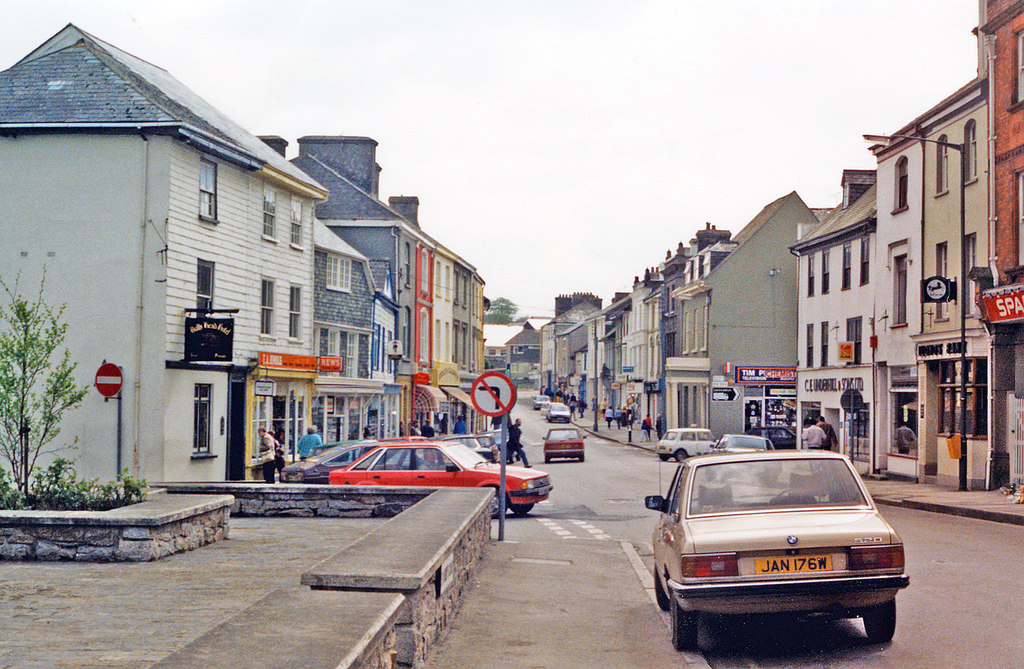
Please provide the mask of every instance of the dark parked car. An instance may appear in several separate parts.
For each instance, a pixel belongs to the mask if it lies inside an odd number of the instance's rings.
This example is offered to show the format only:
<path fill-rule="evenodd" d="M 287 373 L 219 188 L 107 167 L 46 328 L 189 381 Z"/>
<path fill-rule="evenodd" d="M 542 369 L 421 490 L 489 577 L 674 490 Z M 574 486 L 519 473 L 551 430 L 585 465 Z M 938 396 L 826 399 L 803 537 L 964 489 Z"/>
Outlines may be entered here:
<path fill-rule="evenodd" d="M 336 469 L 346 467 L 366 453 L 380 445 L 379 441 L 362 441 L 354 444 L 350 443 L 337 444 L 315 455 L 286 466 L 281 473 L 281 482 L 290 483 L 321 484 L 329 484 L 329 473 Z"/>
<path fill-rule="evenodd" d="M 777 426 L 763 426 L 749 429 L 745 434 L 760 436 L 770 440 L 775 449 L 796 449 L 796 436 L 793 430 L 787 427 Z"/>

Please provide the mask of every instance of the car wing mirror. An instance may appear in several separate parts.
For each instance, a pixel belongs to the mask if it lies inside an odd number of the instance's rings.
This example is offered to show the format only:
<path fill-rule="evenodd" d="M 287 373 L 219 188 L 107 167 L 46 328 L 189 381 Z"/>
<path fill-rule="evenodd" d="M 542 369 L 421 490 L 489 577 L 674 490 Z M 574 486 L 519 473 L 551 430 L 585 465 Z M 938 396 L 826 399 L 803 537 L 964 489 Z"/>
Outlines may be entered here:
<path fill-rule="evenodd" d="M 661 495 L 651 495 L 645 497 L 644 501 L 646 509 L 660 511 L 664 512 L 665 500 Z"/>
<path fill-rule="evenodd" d="M 460 471 L 458 466 L 456 464 L 452 463 L 447 463 L 445 467 L 445 471 L 451 473 L 457 472 Z"/>

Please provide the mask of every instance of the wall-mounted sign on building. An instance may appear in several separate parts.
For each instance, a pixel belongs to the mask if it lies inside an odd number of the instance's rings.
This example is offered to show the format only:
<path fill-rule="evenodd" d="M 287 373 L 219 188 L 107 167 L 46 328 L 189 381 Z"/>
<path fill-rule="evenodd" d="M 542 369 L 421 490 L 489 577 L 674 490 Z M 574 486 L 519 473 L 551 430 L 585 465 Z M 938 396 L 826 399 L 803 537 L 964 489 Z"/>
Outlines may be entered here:
<path fill-rule="evenodd" d="M 770 384 L 791 385 L 796 384 L 796 367 L 769 367 L 735 366 L 735 383 L 745 384 L 764 385 Z"/>
<path fill-rule="evenodd" d="M 233 346 L 234 318 L 215 318 L 207 316 L 185 318 L 185 360 L 190 362 L 195 361 L 231 362 L 233 357 Z"/>
<path fill-rule="evenodd" d="M 258 357 L 258 363 L 261 367 L 304 370 L 316 371 L 318 367 L 318 359 L 313 356 L 307 356 L 277 353 L 263 352 L 259 352 Z"/>
<path fill-rule="evenodd" d="M 854 361 L 854 346 L 853 342 L 838 342 L 838 359 L 841 361 Z"/>
<path fill-rule="evenodd" d="M 276 395 L 276 382 L 268 379 L 260 379 L 253 382 L 253 392 L 255 396 L 269 396 L 271 397 Z"/>
<path fill-rule="evenodd" d="M 1024 320 L 1024 284 L 1013 284 L 984 291 L 981 295 L 981 301 L 989 322 L 1011 322 Z"/>

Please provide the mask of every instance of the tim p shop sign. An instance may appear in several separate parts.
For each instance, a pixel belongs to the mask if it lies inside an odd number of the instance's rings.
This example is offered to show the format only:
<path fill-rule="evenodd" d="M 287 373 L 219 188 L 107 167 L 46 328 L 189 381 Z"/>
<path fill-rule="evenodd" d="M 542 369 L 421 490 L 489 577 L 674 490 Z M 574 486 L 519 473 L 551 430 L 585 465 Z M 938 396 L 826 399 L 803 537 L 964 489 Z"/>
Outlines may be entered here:
<path fill-rule="evenodd" d="M 1024 284 L 1014 284 L 1008 286 L 991 289 L 982 293 L 981 299 L 989 321 L 994 323 L 1005 322 L 1024 321 Z"/>

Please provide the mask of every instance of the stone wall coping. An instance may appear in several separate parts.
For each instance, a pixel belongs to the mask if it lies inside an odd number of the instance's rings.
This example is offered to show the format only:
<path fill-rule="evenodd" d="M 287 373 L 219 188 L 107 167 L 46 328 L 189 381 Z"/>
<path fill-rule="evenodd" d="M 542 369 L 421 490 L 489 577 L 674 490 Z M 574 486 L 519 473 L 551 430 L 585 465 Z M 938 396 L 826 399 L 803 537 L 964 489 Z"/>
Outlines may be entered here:
<path fill-rule="evenodd" d="M 9 526 L 25 525 L 82 526 L 159 526 L 231 506 L 235 502 L 232 495 L 176 495 L 154 494 L 142 502 L 106 511 L 49 511 L 27 510 L 0 510 L 0 525 Z"/>
<path fill-rule="evenodd" d="M 314 588 L 349 590 L 376 590 L 413 592 L 423 587 L 430 579 L 481 512 L 489 512 L 493 490 L 489 488 L 440 488 L 412 507 L 384 523 L 338 553 L 322 561 L 302 574 L 301 583 Z"/>
<path fill-rule="evenodd" d="M 173 494 L 187 493 L 206 494 L 229 494 L 239 496 L 255 496 L 289 498 L 309 496 L 310 497 L 364 497 L 368 495 L 383 494 L 394 496 L 404 495 L 421 499 L 426 497 L 435 489 L 415 486 L 351 486 L 315 484 L 280 483 L 271 484 L 260 482 L 167 482 L 153 485 Z"/>
<path fill-rule="evenodd" d="M 398 593 L 350 593 L 318 591 L 305 588 L 294 587 L 272 591 L 252 605 L 152 666 L 156 669 L 174 667 L 224 667 L 257 668 L 271 665 L 331 669 L 379 665 L 369 661 L 385 635 L 396 624 L 404 598 Z"/>

